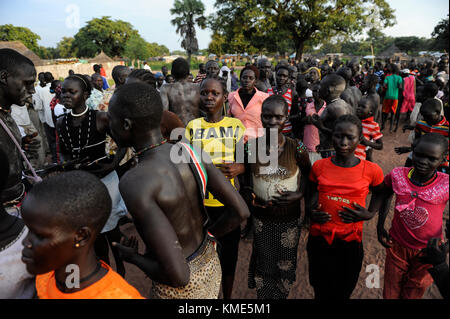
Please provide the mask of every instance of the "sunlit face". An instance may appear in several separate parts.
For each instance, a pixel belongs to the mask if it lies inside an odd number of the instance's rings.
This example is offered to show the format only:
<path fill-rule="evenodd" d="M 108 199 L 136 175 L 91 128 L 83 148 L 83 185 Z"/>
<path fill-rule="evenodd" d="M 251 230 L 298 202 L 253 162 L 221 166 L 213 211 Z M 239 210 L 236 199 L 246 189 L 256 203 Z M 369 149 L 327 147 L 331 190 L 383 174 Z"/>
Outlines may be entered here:
<path fill-rule="evenodd" d="M 247 91 L 250 91 L 254 89 L 256 81 L 256 77 L 254 71 L 249 69 L 248 69 L 244 71 L 241 76 L 241 84 L 243 89 Z"/>
<path fill-rule="evenodd" d="M 445 159 L 445 152 L 439 144 L 430 143 L 424 142 L 419 141 L 417 145 L 413 148 L 412 160 L 414 168 L 419 174 L 423 176 L 427 176 L 433 173 L 441 164 Z"/>
<path fill-rule="evenodd" d="M 262 108 L 261 115 L 261 121 L 263 126 L 266 130 L 267 135 L 271 129 L 276 129 L 280 133 L 281 133 L 287 118 L 285 107 L 283 104 L 274 102 L 264 104 Z"/>
<path fill-rule="evenodd" d="M 22 217 L 29 231 L 22 243 L 24 247 L 22 251 L 22 260 L 25 264 L 28 272 L 32 274 L 43 274 L 70 264 L 75 254 L 75 242 L 76 236 L 75 231 L 68 230 L 68 227 L 63 227 L 53 215 L 54 211 L 45 204 L 45 200 L 37 199 L 30 195 L 25 198 L 22 207 Z"/>
<path fill-rule="evenodd" d="M 336 152 L 336 155 L 347 156 L 353 153 L 360 142 L 361 134 L 358 129 L 358 128 L 355 124 L 348 122 L 340 122 L 334 127 L 332 134 L 332 141 L 334 148 Z"/>
<path fill-rule="evenodd" d="M 288 83 L 289 77 L 289 71 L 285 69 L 279 69 L 277 73 L 277 84 L 279 84 L 281 86 L 285 85 Z"/>
<path fill-rule="evenodd" d="M 207 77 L 217 77 L 219 74 L 220 70 L 219 66 L 217 62 L 210 62 L 206 64 L 206 73 Z"/>
<path fill-rule="evenodd" d="M 94 88 L 98 90 L 102 90 L 103 86 L 103 81 L 102 77 L 96 74 L 93 76 L 92 77 L 92 84 Z"/>
<path fill-rule="evenodd" d="M 214 114 L 222 110 L 226 97 L 224 94 L 222 84 L 215 80 L 211 79 L 203 81 L 200 88 L 200 95 L 201 107 L 206 113 L 210 114 Z"/>
<path fill-rule="evenodd" d="M 18 67 L 12 72 L 5 72 L 5 76 L 6 84 L 5 91 L 7 100 L 13 104 L 21 106 L 32 99 L 32 96 L 35 92 L 34 84 L 36 77 L 36 70 L 32 65 L 24 64 Z"/>
<path fill-rule="evenodd" d="M 272 76 L 272 66 L 270 62 L 271 61 L 265 60 L 261 62 L 259 69 L 261 74 L 264 74 L 264 78 L 266 79 L 270 79 Z"/>
<path fill-rule="evenodd" d="M 358 103 L 358 105 L 356 109 L 356 115 L 361 119 L 365 119 L 373 115 L 372 109 L 371 106 L 371 102 L 367 99 L 361 99 Z"/>
<path fill-rule="evenodd" d="M 88 96 L 87 92 L 83 91 L 81 87 L 81 83 L 78 81 L 70 79 L 66 79 L 62 84 L 61 95 L 61 103 L 68 109 L 74 109 L 84 104 Z"/>
<path fill-rule="evenodd" d="M 320 80 L 320 76 L 317 70 L 316 69 L 312 69 L 311 71 L 310 69 L 309 76 L 310 80 L 311 78 L 311 82 L 318 82 Z"/>
<path fill-rule="evenodd" d="M 441 111 L 440 107 L 433 105 L 431 106 L 429 105 L 425 105 L 421 107 L 420 112 L 420 113 L 424 119 L 429 125 L 433 125 L 439 122 L 441 118 Z"/>

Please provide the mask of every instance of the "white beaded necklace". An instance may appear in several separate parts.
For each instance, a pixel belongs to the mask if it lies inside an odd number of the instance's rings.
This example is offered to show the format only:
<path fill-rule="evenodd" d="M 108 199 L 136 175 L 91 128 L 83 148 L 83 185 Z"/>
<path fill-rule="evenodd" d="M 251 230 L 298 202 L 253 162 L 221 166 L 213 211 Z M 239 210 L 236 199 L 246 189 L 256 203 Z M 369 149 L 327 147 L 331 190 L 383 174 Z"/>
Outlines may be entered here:
<path fill-rule="evenodd" d="M 73 113 L 73 109 L 72 109 L 70 114 L 75 117 L 80 117 L 84 115 L 88 110 L 89 109 L 87 105 L 85 109 L 82 113 L 76 114 Z"/>
<path fill-rule="evenodd" d="M 74 152 L 77 151 L 78 155 L 76 158 L 79 159 L 80 157 L 81 152 L 89 143 L 91 124 L 92 112 L 89 112 L 88 125 L 86 144 L 82 147 L 81 139 L 82 127 L 82 122 L 79 128 L 78 141 L 78 148 L 75 148 L 70 133 L 68 123 L 68 116 L 66 116 L 65 121 L 65 127 L 67 132 L 67 136 L 70 144 L 70 148 L 69 148 L 67 143 L 61 133 L 61 138 L 65 145 L 67 149 L 70 149 L 72 156 L 75 157 L 75 156 Z M 89 109 L 87 107 L 86 110 L 83 114 Z"/>

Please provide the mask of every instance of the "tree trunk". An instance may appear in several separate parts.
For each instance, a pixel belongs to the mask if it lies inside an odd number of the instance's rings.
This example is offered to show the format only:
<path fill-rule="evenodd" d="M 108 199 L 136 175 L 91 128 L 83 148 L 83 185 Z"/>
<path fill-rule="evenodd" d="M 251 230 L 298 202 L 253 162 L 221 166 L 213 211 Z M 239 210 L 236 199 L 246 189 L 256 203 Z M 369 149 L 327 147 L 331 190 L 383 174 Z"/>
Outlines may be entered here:
<path fill-rule="evenodd" d="M 298 39 L 295 43 L 296 55 L 295 60 L 301 62 L 304 48 L 304 41 Z"/>
<path fill-rule="evenodd" d="M 188 57 L 187 60 L 189 66 L 189 70 L 191 66 L 191 58 L 192 52 L 189 50 L 187 50 Z"/>

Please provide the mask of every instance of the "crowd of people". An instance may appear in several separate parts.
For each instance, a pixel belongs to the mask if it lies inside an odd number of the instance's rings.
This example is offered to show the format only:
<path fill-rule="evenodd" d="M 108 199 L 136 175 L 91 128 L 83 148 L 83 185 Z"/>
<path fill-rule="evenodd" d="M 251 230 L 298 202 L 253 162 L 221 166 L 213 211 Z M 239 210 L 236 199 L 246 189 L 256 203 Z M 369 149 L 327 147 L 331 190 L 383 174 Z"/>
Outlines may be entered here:
<path fill-rule="evenodd" d="M 448 54 L 438 60 L 369 62 L 308 59 L 301 62 L 261 58 L 238 71 L 214 60 L 201 65 L 198 74 L 194 77 L 186 60 L 180 57 L 172 62 L 170 73 L 167 67 L 154 74 L 147 63 L 141 70 L 117 65 L 111 72 L 115 85 L 109 88 L 104 69 L 96 64 L 92 76 L 71 72 L 63 81 L 55 80 L 50 72 L 37 74 L 32 62 L 14 50 L 0 48 L 0 286 L 0 298 L 101 299 L 144 298 L 126 279 L 125 263 L 133 264 L 152 280 L 150 298 L 173 299 L 231 299 L 233 287 L 244 284 L 235 280 L 240 239 L 252 240 L 252 251 L 248 266 L 248 287 L 256 290 L 257 299 L 287 299 L 296 278 L 300 231 L 307 231 L 308 275 L 316 300 L 349 299 L 357 284 L 363 261 L 363 224 L 376 217 L 378 240 L 386 249 L 383 297 L 387 299 L 421 298 L 434 281 L 443 297 L 448 298 L 448 240 L 442 235 L 449 195 Z M 398 131 L 402 119 L 404 135 L 409 130 L 409 144 L 395 149 L 398 154 L 409 153 L 407 161 L 386 174 L 374 160 L 373 152 L 383 151 L 383 135 Z M 124 236 L 120 227 L 131 222 L 140 238 Z M 393 223 L 387 232 L 385 224 L 394 199 Z M 71 266 L 76 266 L 78 277 L 74 279 Z M 111 266 L 110 253 L 114 259 L 115 270 Z"/>

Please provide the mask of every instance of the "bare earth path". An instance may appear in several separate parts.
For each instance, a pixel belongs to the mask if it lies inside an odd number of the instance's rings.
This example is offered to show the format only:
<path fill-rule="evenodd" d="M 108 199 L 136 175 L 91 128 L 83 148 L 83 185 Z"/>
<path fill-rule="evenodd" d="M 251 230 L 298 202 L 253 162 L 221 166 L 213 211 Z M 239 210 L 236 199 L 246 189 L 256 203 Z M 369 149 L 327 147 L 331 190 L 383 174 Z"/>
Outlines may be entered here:
<path fill-rule="evenodd" d="M 377 217 L 365 223 L 363 241 L 365 255 L 358 284 L 353 293 L 352 298 L 357 299 L 378 299 L 382 298 L 383 277 L 384 269 L 385 250 L 378 242 L 376 232 Z M 387 174 L 392 168 L 403 165 L 408 155 L 397 155 L 394 151 L 394 147 L 408 145 L 407 138 L 407 133 L 402 133 L 400 128 L 397 133 L 389 133 L 386 129 L 384 132 L 384 151 L 374 151 L 374 161 L 382 167 L 384 174 Z M 289 299 L 312 299 L 314 296 L 312 287 L 309 285 L 307 257 L 306 252 L 307 232 L 302 230 L 299 247 L 298 255 L 297 280 L 290 292 Z M 256 299 L 256 290 L 248 289 L 247 284 L 247 273 L 251 250 L 251 241 L 245 240 L 241 240 L 239 250 L 239 255 L 234 286 L 232 299 Z M 146 297 L 148 297 L 151 285 L 151 280 L 144 275 L 138 268 L 133 265 L 126 263 L 126 280 L 135 287 Z M 366 288 L 366 278 L 373 272 L 366 272 L 366 267 L 371 264 L 378 265 L 380 272 L 380 288 Z M 435 284 L 425 293 L 424 299 L 440 299 L 441 297 Z M 122 227 L 122 231 L 128 236 L 137 234 L 133 225 L 128 224 Z M 392 208 L 386 224 L 388 229 L 392 218 Z M 448 219 L 448 204 L 445 213 L 445 218 Z M 140 253 L 143 249 L 143 243 L 140 241 Z"/>

